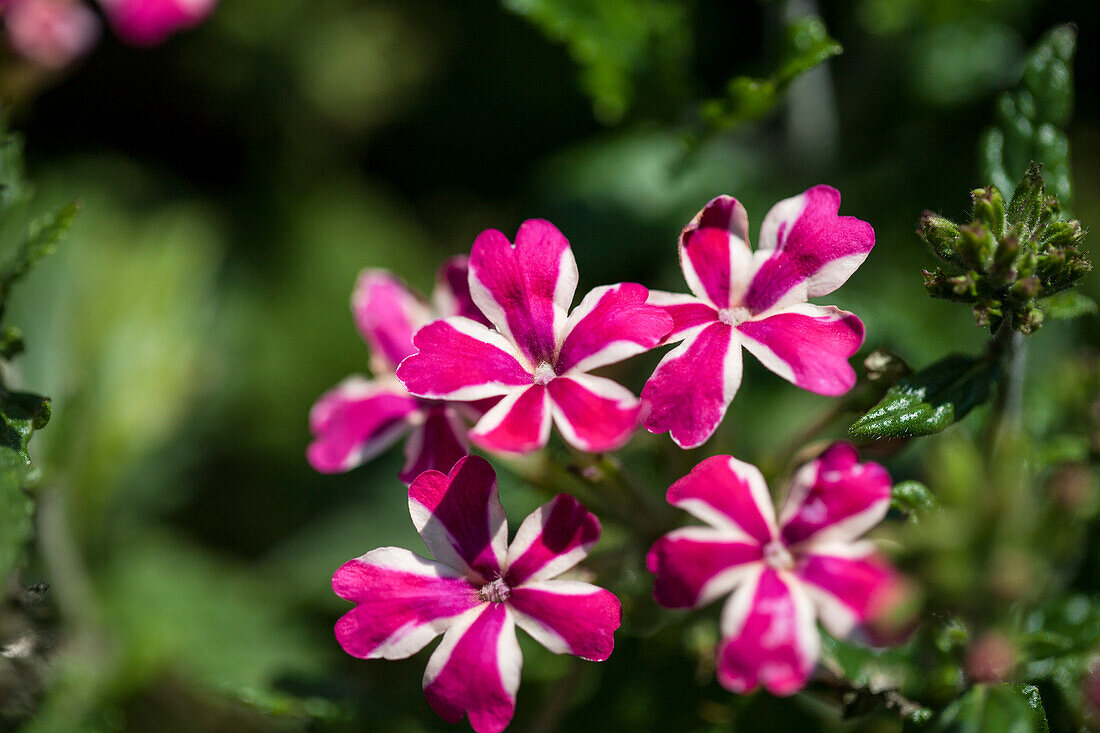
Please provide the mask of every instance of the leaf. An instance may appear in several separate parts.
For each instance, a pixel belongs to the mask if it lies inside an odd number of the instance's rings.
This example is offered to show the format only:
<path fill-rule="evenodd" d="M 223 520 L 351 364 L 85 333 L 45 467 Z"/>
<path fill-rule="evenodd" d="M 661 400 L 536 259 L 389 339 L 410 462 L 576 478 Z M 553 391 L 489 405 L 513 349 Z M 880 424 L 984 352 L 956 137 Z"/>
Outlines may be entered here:
<path fill-rule="evenodd" d="M 1040 300 L 1039 304 L 1043 311 L 1045 317 L 1064 320 L 1072 319 L 1085 315 L 1098 313 L 1098 305 L 1094 300 L 1075 290 L 1066 290 Z"/>
<path fill-rule="evenodd" d="M 891 508 L 904 513 L 909 521 L 915 523 L 919 520 L 920 516 L 936 507 L 936 499 L 925 485 L 916 481 L 905 481 L 893 486 L 892 493 Z"/>
<path fill-rule="evenodd" d="M 50 408 L 48 399 L 25 393 L 9 393 L 0 384 L 0 585 L 5 582 L 21 558 L 22 550 L 32 531 L 33 504 L 23 488 L 30 477 L 30 458 L 27 451 L 27 444 L 34 430 L 44 427 L 49 418 Z"/>
<path fill-rule="evenodd" d="M 81 205 L 79 201 L 74 201 L 32 222 L 29 226 L 24 240 L 13 256 L 0 266 L 0 313 L 13 285 L 26 275 L 38 260 L 54 251 L 57 243 L 68 230 Z"/>
<path fill-rule="evenodd" d="M 1071 66 L 1076 46 L 1076 31 L 1070 24 L 1053 27 L 1032 49 L 1025 60 L 1020 83 L 1016 90 L 1003 94 L 996 104 L 996 124 L 984 133 L 979 149 L 983 177 L 1009 196 L 1017 177 L 1024 171 L 1029 161 L 1041 162 L 1049 191 L 1066 204 L 1071 194 L 1068 141 L 1063 129 L 1069 120 L 1074 104 L 1073 81 Z"/>
<path fill-rule="evenodd" d="M 764 78 L 741 76 L 735 77 L 728 83 L 726 97 L 705 101 L 700 111 L 708 125 L 717 129 L 726 129 L 741 123 L 756 120 L 769 113 L 779 101 L 781 95 L 797 77 L 844 51 L 842 45 L 830 36 L 824 23 L 817 15 L 798 17 L 786 26 L 782 59 L 779 67 L 771 76 Z"/>
<path fill-rule="evenodd" d="M 903 379 L 891 388 L 883 399 L 849 428 L 849 433 L 853 438 L 863 440 L 877 440 L 918 437 L 936 433 L 961 420 L 976 406 L 986 401 L 999 377 L 999 367 L 985 359 L 961 355 L 951 355 L 917 373 Z"/>
<path fill-rule="evenodd" d="M 988 733 L 994 731 L 1001 733 L 1047 733 L 1049 727 L 1039 690 L 1035 686 L 1005 683 L 992 685 L 986 684 L 975 685 L 944 709 L 928 730 L 940 733 Z"/>

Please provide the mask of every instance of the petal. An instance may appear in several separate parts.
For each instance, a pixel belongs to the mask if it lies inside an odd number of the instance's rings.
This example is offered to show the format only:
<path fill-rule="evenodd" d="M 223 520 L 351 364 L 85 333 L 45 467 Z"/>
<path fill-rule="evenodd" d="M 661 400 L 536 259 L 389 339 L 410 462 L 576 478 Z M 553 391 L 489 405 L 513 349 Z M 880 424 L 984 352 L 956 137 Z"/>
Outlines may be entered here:
<path fill-rule="evenodd" d="M 384 547 L 370 552 L 341 566 L 333 576 L 333 589 L 338 596 L 356 603 L 356 607 L 340 618 L 335 627 L 336 638 L 345 651 L 355 657 L 397 659 L 405 658 L 417 652 L 443 631 L 459 616 L 480 603 L 475 588 L 456 571 L 445 565 L 422 558 L 402 548 Z"/>
<path fill-rule="evenodd" d="M 812 539 L 815 543 L 839 540 L 852 541 L 885 518 L 891 499 L 891 480 L 885 468 L 874 462 L 860 463 L 855 448 L 847 443 L 834 443 L 817 459 L 802 467 L 796 475 L 781 513 L 781 529 L 784 542 L 790 546 Z"/>
<path fill-rule="evenodd" d="M 717 529 L 724 530 L 728 538 L 764 546 L 777 535 L 772 501 L 762 474 L 756 467 L 729 456 L 720 455 L 706 459 L 693 468 L 689 474 L 675 482 L 667 491 L 667 502 L 686 511 Z"/>
<path fill-rule="evenodd" d="M 745 321 L 737 326 L 744 346 L 770 370 L 798 386 L 816 393 L 833 396 L 847 392 L 856 382 L 856 373 L 847 360 L 863 345 L 864 329 L 862 322 L 854 315 L 831 306 L 825 307 L 801 303 L 760 320 Z"/>
<path fill-rule="evenodd" d="M 661 308 L 673 318 L 673 328 L 664 340 L 664 344 L 682 340 L 690 336 L 693 329 L 708 325 L 718 320 L 718 312 L 706 302 L 691 295 L 650 290 L 647 302 Z"/>
<path fill-rule="evenodd" d="M 409 420 L 418 410 L 419 404 L 396 383 L 373 381 L 354 375 L 321 396 L 310 411 L 310 426 L 315 438 L 307 450 L 307 459 L 314 469 L 323 473 L 335 473 L 347 471 L 369 460 L 391 445 L 409 429 Z"/>
<path fill-rule="evenodd" d="M 769 212 L 762 223 L 759 246 L 761 252 L 771 250 L 771 255 L 759 265 L 743 302 L 753 313 L 761 313 L 770 309 L 831 293 L 844 283 L 866 258 L 875 244 L 875 234 L 870 224 L 851 216 L 837 216 L 840 204 L 840 193 L 831 186 L 818 185 L 797 196 L 777 203 Z"/>
<path fill-rule="evenodd" d="M 431 320 L 427 307 L 421 300 L 410 291 L 403 281 L 384 270 L 367 269 L 360 274 L 352 295 L 351 306 L 356 325 L 371 349 L 376 372 L 392 372 L 403 359 L 414 352 L 413 337 L 416 331 Z"/>
<path fill-rule="evenodd" d="M 791 695 L 805 685 L 813 671 L 820 651 L 820 636 L 815 624 L 813 604 L 798 582 L 789 576 L 768 568 L 761 572 L 757 582 L 745 584 L 732 595 L 724 608 L 720 625 L 724 637 L 717 650 L 717 674 L 720 684 L 735 693 L 745 693 L 761 685 L 774 695 Z"/>
<path fill-rule="evenodd" d="M 449 472 L 456 462 L 468 453 L 466 435 L 467 429 L 465 424 L 454 407 L 439 404 L 435 404 L 421 411 L 423 421 L 413 429 L 405 445 L 406 461 L 399 478 L 408 485 L 421 473 L 428 470 Z"/>
<path fill-rule="evenodd" d="M 647 411 L 644 426 L 652 433 L 669 432 L 674 442 L 682 448 L 694 448 L 704 443 L 714 432 L 721 421 L 740 384 L 742 367 L 740 342 L 732 336 L 733 330 L 725 323 L 715 323 L 687 337 L 681 345 L 666 354 L 642 390 L 641 398 Z"/>
<path fill-rule="evenodd" d="M 837 638 L 847 636 L 855 626 L 874 617 L 887 607 L 898 579 L 895 570 L 876 555 L 872 543 L 864 543 L 816 546 L 811 553 L 801 558 L 795 572 L 818 607 L 818 616 L 828 631 Z"/>
<path fill-rule="evenodd" d="M 517 625 L 550 651 L 560 654 L 570 654 L 591 661 L 604 661 L 611 655 L 614 645 L 613 632 L 620 627 L 621 619 L 621 606 L 619 600 L 607 590 L 580 581 L 548 580 L 529 584 L 512 589 L 508 603 L 514 615 Z"/>
<path fill-rule="evenodd" d="M 430 657 L 423 680 L 425 694 L 434 711 L 447 722 L 457 723 L 467 714 L 472 728 L 479 733 L 497 733 L 507 727 L 514 714 L 516 693 L 519 685 L 522 657 L 515 633 L 515 622 L 504 604 L 485 604 L 482 608 L 472 610 L 447 630 L 442 641 Z"/>
<path fill-rule="evenodd" d="M 498 331 L 517 344 L 532 365 L 553 361 L 564 331 L 568 308 L 572 301 L 578 279 L 576 263 L 567 240 L 551 223 L 543 220 L 528 220 L 522 224 L 517 234 L 514 248 L 500 231 L 491 230 L 484 231 L 474 243 L 470 259 L 470 289 L 474 302 Z"/>
<path fill-rule="evenodd" d="M 551 413 L 547 391 L 544 386 L 535 385 L 522 389 L 518 389 L 507 395 L 483 416 L 469 433 L 470 440 L 485 450 L 520 453 L 533 451 L 545 446 L 549 439 L 551 420 Z"/>
<path fill-rule="evenodd" d="M 498 497 L 495 473 L 487 461 L 477 456 L 468 456 L 459 460 L 447 475 L 434 470 L 422 473 L 413 482 L 409 491 L 409 506 L 414 525 L 437 560 L 486 582 L 499 577 L 507 548 L 507 522 Z"/>
<path fill-rule="evenodd" d="M 520 361 L 511 343 L 499 334 L 478 323 L 464 317 L 451 317 L 426 325 L 414 336 L 414 343 L 419 352 L 405 359 L 397 369 L 397 375 L 411 393 L 422 397 L 447 400 L 471 401 L 504 394 L 516 387 L 532 383 L 532 375 Z"/>
<path fill-rule="evenodd" d="M 443 317 L 452 316 L 463 316 L 487 326 L 491 325 L 474 303 L 470 293 L 468 278 L 469 266 L 469 258 L 465 255 L 458 255 L 445 260 L 437 273 L 436 285 L 433 295 L 433 303 L 437 314 Z"/>
<path fill-rule="evenodd" d="M 589 292 L 567 320 L 565 340 L 559 352 L 555 367 L 557 374 L 565 374 L 570 371 L 585 372 L 606 365 L 618 362 L 657 346 L 673 326 L 672 318 L 663 309 L 647 304 L 648 290 L 643 286 L 633 283 L 621 283 L 616 285 L 599 287 Z"/>
<path fill-rule="evenodd" d="M 647 568 L 655 575 L 654 598 L 660 605 L 669 608 L 692 608 L 704 605 L 730 592 L 752 572 L 763 557 L 762 546 L 755 542 L 747 542 L 742 538 L 731 538 L 731 533 L 707 527 L 692 526 L 676 530 L 660 538 L 647 554 Z"/>
<path fill-rule="evenodd" d="M 680 237 L 680 261 L 688 286 L 696 296 L 707 301 L 718 309 L 727 308 L 739 302 L 752 272 L 752 253 L 748 245 L 748 224 L 745 209 L 737 200 L 729 196 L 719 196 L 707 204 L 683 230 Z"/>
<path fill-rule="evenodd" d="M 509 549 L 505 565 L 507 585 L 514 586 L 527 582 L 550 579 L 571 568 L 586 557 L 591 547 L 600 539 L 601 527 L 598 518 L 576 499 L 566 494 L 561 494 L 538 508 L 523 521 Z"/>
<path fill-rule="evenodd" d="M 586 452 L 602 452 L 614 450 L 625 444 L 639 425 L 640 401 L 628 390 L 612 380 L 587 374 L 575 375 L 553 379 L 548 385 L 554 419 L 564 438 L 572 445 Z"/>

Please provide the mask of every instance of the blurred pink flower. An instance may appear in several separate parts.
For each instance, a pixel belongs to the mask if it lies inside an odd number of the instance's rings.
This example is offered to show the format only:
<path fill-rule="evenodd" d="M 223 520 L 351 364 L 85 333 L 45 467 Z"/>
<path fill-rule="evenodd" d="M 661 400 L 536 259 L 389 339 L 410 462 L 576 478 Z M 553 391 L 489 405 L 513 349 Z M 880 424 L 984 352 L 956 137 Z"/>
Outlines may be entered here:
<path fill-rule="evenodd" d="M 0 6 L 8 42 L 18 55 L 42 67 L 53 70 L 63 68 L 86 54 L 95 46 L 100 34 L 100 23 L 94 12 L 77 0 L 6 0 Z"/>
<path fill-rule="evenodd" d="M 433 470 L 419 475 L 409 489 L 409 506 L 414 525 L 436 560 L 428 560 L 400 547 L 381 547 L 342 565 L 333 576 L 333 589 L 338 596 L 357 604 L 336 623 L 335 636 L 347 654 L 366 659 L 404 659 L 419 651 L 442 633 L 443 638 L 430 657 L 423 680 L 425 693 L 434 710 L 450 723 L 468 716 L 473 730 L 484 733 L 503 731 L 513 717 L 523 657 L 515 633 L 517 625 L 550 651 L 599 662 L 610 657 L 621 618 L 620 602 L 611 592 L 581 581 L 554 579 L 584 559 L 600 537 L 600 521 L 572 497 L 560 494 L 525 518 L 510 546 L 506 518 L 498 497 L 495 474 L 487 461 L 474 455 L 461 459 L 447 475 Z"/>
<path fill-rule="evenodd" d="M 133 45 L 146 46 L 159 44 L 174 33 L 200 24 L 212 11 L 218 0 L 98 0 L 114 31 L 123 40 Z"/>
<path fill-rule="evenodd" d="M 809 679 L 820 653 L 820 637 L 816 624 L 817 619 L 835 636 L 844 637 L 857 626 L 878 614 L 898 579 L 894 570 L 877 556 L 873 544 L 857 539 L 884 518 L 889 507 L 892 483 L 885 469 L 876 463 L 860 463 L 854 447 L 838 442 L 796 473 L 778 522 L 764 478 L 756 467 L 725 455 L 708 458 L 668 489 L 668 501 L 705 522 L 706 526 L 685 526 L 659 539 L 648 553 L 647 566 L 657 577 L 653 596 L 659 604 L 671 608 L 695 608 L 728 594 L 720 619 L 722 638 L 717 650 L 718 681 L 731 692 L 744 693 L 762 685 L 775 695 L 789 695 L 801 689 Z"/>

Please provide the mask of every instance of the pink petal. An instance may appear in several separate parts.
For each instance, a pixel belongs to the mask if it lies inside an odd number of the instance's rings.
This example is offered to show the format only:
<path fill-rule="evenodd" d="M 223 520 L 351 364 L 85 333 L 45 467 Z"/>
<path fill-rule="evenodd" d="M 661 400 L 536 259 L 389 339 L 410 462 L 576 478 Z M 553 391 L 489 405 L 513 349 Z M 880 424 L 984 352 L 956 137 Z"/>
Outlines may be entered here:
<path fill-rule="evenodd" d="M 497 733 L 507 727 L 514 714 L 516 693 L 519 685 L 522 656 L 515 634 L 515 623 L 504 603 L 487 603 L 480 609 L 471 611 L 446 631 L 442 641 L 430 657 L 424 677 L 424 693 L 435 712 L 447 722 L 456 723 L 468 714 L 471 727 L 478 733 Z"/>
<path fill-rule="evenodd" d="M 437 560 L 461 571 L 474 580 L 488 582 L 500 576 L 507 549 L 507 522 L 498 497 L 495 473 L 487 461 L 477 456 L 468 456 L 459 460 L 447 475 L 434 470 L 422 473 L 413 482 L 409 491 L 409 506 L 414 525 Z"/>
<path fill-rule="evenodd" d="M 745 584 L 732 595 L 723 610 L 721 628 L 724 637 L 717 650 L 717 674 L 720 684 L 735 693 L 747 693 L 762 684 L 771 694 L 783 696 L 795 693 L 805 685 L 813 671 L 820 651 L 820 637 L 815 624 L 812 604 L 796 580 L 767 567 L 760 575 L 758 582 Z"/>
<path fill-rule="evenodd" d="M 422 471 L 431 470 L 449 472 L 456 462 L 469 453 L 466 438 L 467 429 L 456 408 L 437 403 L 422 409 L 423 422 L 414 428 L 405 444 L 406 463 L 400 475 L 402 481 L 409 485 Z"/>
<path fill-rule="evenodd" d="M 719 455 L 706 459 L 693 468 L 689 474 L 675 482 L 667 491 L 667 501 L 716 528 L 728 532 L 729 538 L 764 546 L 777 535 L 772 501 L 762 474 L 756 467 L 729 456 Z"/>
<path fill-rule="evenodd" d="M 359 277 L 352 295 L 351 305 L 356 324 L 361 334 L 370 347 L 376 372 L 392 372 L 404 358 L 415 352 L 413 345 L 413 337 L 416 331 L 431 319 L 425 304 L 408 289 L 405 283 L 385 270 L 363 270 Z"/>
<path fill-rule="evenodd" d="M 620 601 L 609 591 L 580 581 L 548 580 L 524 585 L 512 589 L 508 604 L 514 614 L 517 625 L 550 651 L 560 654 L 570 654 L 591 661 L 604 661 L 611 655 L 614 645 L 613 632 L 620 627 L 621 619 Z"/>
<path fill-rule="evenodd" d="M 578 279 L 576 263 L 567 240 L 551 223 L 543 220 L 529 220 L 521 224 L 514 249 L 502 232 L 491 230 L 484 231 L 474 243 L 470 259 L 470 289 L 473 300 L 497 330 L 515 342 L 534 367 L 543 362 L 552 363 L 565 326 L 566 314 L 573 297 Z"/>
<path fill-rule="evenodd" d="M 610 379 L 584 374 L 575 374 L 568 377 L 560 377 L 551 381 L 548 386 L 554 419 L 563 437 L 572 445 L 586 452 L 606 452 L 622 447 L 630 438 L 638 425 L 640 410 L 639 401 L 630 391 Z"/>
<path fill-rule="evenodd" d="M 647 302 L 663 309 L 673 320 L 673 327 L 662 343 L 672 343 L 693 335 L 691 331 L 718 321 L 718 312 L 706 302 L 690 295 L 650 290 Z"/>
<path fill-rule="evenodd" d="M 148 46 L 161 43 L 174 33 L 198 24 L 213 10 L 217 0 L 98 0 L 118 36 L 128 43 L 139 46 Z"/>
<path fill-rule="evenodd" d="M 356 607 L 340 618 L 335 627 L 336 638 L 346 652 L 360 658 L 401 659 L 414 654 L 447 628 L 457 617 L 480 603 L 476 589 L 455 571 L 445 565 L 422 558 L 402 548 L 384 547 L 370 552 L 341 566 L 333 576 L 333 589 L 338 596 L 356 603 Z"/>
<path fill-rule="evenodd" d="M 491 325 L 474 303 L 470 293 L 468 280 L 469 258 L 465 255 L 457 255 L 446 260 L 441 266 L 437 274 L 436 283 L 433 299 L 436 311 L 441 316 L 463 316 L 487 326 Z"/>
<path fill-rule="evenodd" d="M 751 571 L 763 557 L 762 545 L 713 528 L 692 526 L 676 530 L 659 539 L 647 554 L 647 568 L 656 576 L 654 598 L 658 604 L 668 608 L 692 608 L 704 605 L 730 592 L 745 579 L 747 571 Z"/>
<path fill-rule="evenodd" d="M 505 579 L 508 585 L 515 586 L 523 583 L 550 579 L 571 568 L 586 557 L 590 549 L 599 540 L 601 528 L 598 518 L 576 499 L 566 494 L 561 494 L 538 508 L 524 520 L 508 550 Z"/>
<path fill-rule="evenodd" d="M 817 605 L 819 618 L 832 635 L 839 637 L 847 636 L 855 626 L 875 617 L 889 605 L 898 577 L 893 568 L 875 555 L 873 545 L 868 543 L 817 546 L 800 560 L 795 572 Z"/>
<path fill-rule="evenodd" d="M 415 334 L 414 343 L 419 352 L 405 359 L 397 369 L 397 376 L 412 394 L 433 399 L 471 401 L 505 394 L 516 387 L 532 384 L 532 376 L 520 362 L 511 344 L 501 335 L 474 321 L 460 317 L 451 317 L 428 324 Z"/>
<path fill-rule="evenodd" d="M 760 251 L 773 250 L 771 256 L 757 269 L 743 303 L 754 313 L 761 313 L 770 309 L 831 293 L 844 283 L 866 258 L 875 243 L 874 230 L 868 223 L 851 216 L 837 216 L 840 204 L 840 192 L 828 186 L 818 185 L 797 196 L 777 203 L 769 212 L 762 223 L 759 247 Z"/>
<path fill-rule="evenodd" d="M 737 326 L 743 345 L 769 369 L 800 387 L 819 394 L 834 396 L 847 392 L 855 383 L 857 375 L 847 360 L 860 348 L 864 339 L 863 323 L 854 315 L 831 306 L 825 307 L 807 304 L 800 304 L 760 320 L 746 321 Z"/>
<path fill-rule="evenodd" d="M 737 200 L 727 196 L 719 196 L 707 204 L 682 231 L 680 238 L 680 261 L 688 286 L 697 297 L 707 301 L 718 309 L 727 308 L 738 303 L 752 273 L 752 253 L 748 246 L 747 215 L 743 207 Z"/>
<path fill-rule="evenodd" d="M 557 374 L 565 374 L 571 371 L 584 372 L 620 361 L 653 348 L 660 343 L 673 326 L 672 318 L 663 309 L 647 304 L 648 289 L 635 283 L 621 283 L 616 285 L 599 287 L 589 292 L 578 307 L 570 314 L 566 327 L 566 336 L 555 365 Z"/>
<path fill-rule="evenodd" d="M 840 540 L 852 541 L 880 522 L 888 512 L 891 496 L 891 480 L 885 468 L 874 462 L 860 463 L 855 448 L 848 443 L 834 443 L 816 460 L 802 467 L 796 475 L 781 514 L 782 539 L 789 547 L 811 539 L 817 542 Z"/>
<path fill-rule="evenodd" d="M 91 51 L 98 41 L 101 34 L 100 22 L 96 14 L 86 5 L 68 0 L 12 0 L 0 4 L 5 34 L 12 49 L 20 56 L 48 70 L 60 70 Z"/>
<path fill-rule="evenodd" d="M 336 473 L 350 470 L 379 454 L 409 430 L 409 421 L 419 408 L 418 402 L 404 391 L 399 384 L 371 381 L 354 375 L 322 395 L 310 411 L 310 426 L 315 438 L 307 450 L 307 459 L 314 469 L 323 473 Z"/>
<path fill-rule="evenodd" d="M 549 439 L 551 420 L 551 413 L 547 389 L 539 384 L 522 389 L 518 389 L 506 396 L 483 416 L 469 433 L 470 440 L 485 450 L 520 453 L 533 451 L 545 446 Z"/>
<path fill-rule="evenodd" d="M 695 448 L 709 439 L 721 421 L 740 384 L 742 363 L 740 342 L 733 337 L 731 328 L 723 323 L 713 323 L 687 339 L 664 357 L 642 390 L 641 398 L 648 411 L 644 425 L 652 433 L 670 432 L 673 441 L 683 448 Z"/>

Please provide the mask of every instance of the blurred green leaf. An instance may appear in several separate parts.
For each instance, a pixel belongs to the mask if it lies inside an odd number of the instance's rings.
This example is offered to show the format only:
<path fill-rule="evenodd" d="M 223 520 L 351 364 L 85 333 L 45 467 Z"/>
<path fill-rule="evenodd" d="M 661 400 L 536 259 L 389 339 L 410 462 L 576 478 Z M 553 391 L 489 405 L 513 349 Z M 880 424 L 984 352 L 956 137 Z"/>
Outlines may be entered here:
<path fill-rule="evenodd" d="M 1043 164 L 1045 178 L 1050 191 L 1064 203 L 1069 203 L 1071 192 L 1069 149 L 1064 129 L 1072 112 L 1074 100 L 1073 83 L 1071 66 L 1076 46 L 1076 29 L 1069 24 L 1056 27 L 1047 32 L 1030 52 L 1025 60 L 1020 84 L 1016 90 L 1003 94 L 996 104 L 996 124 L 983 135 L 980 147 L 983 177 L 1007 195 L 1011 193 L 1017 179 L 1031 160 Z"/>
<path fill-rule="evenodd" d="M 939 733 L 1045 733 L 1049 728 L 1038 688 L 1030 685 L 1006 684 L 986 684 L 975 685 L 945 709 L 937 718 L 928 730 Z"/>
<path fill-rule="evenodd" d="M 31 464 L 27 446 L 33 432 L 45 426 L 50 417 L 50 404 L 48 399 L 31 394 L 8 392 L 0 383 L 0 583 L 5 582 L 22 555 L 22 549 L 32 532 L 33 503 L 23 489 L 28 480 Z"/>
<path fill-rule="evenodd" d="M 56 244 L 68 230 L 80 206 L 79 202 L 72 202 L 32 222 L 29 226 L 25 238 L 15 253 L 0 266 L 0 312 L 1 314 L 12 286 L 26 275 L 29 271 L 41 258 L 50 254 L 56 249 Z"/>
<path fill-rule="evenodd" d="M 791 83 L 799 76 L 829 59 L 842 53 L 843 47 L 830 36 L 822 19 L 816 15 L 798 17 L 785 26 L 783 48 L 779 67 L 770 77 L 758 78 L 739 76 L 728 82 L 726 97 L 705 101 L 700 109 L 704 120 L 711 128 L 720 130 L 761 118 L 772 110 Z"/>
<path fill-rule="evenodd" d="M 893 486 L 892 493 L 891 508 L 901 512 L 906 515 L 907 519 L 912 522 L 918 522 L 921 515 L 935 508 L 936 504 L 935 498 L 925 485 L 916 481 L 905 481 Z"/>
<path fill-rule="evenodd" d="M 849 434 L 854 438 L 862 440 L 877 440 L 919 437 L 939 432 L 964 418 L 970 410 L 986 401 L 999 377 L 999 368 L 987 359 L 953 354 L 923 370 L 903 379 L 890 389 L 882 400 L 850 427 Z"/>
<path fill-rule="evenodd" d="M 1075 290 L 1066 290 L 1043 299 L 1040 302 L 1045 317 L 1065 320 L 1097 313 L 1098 305 L 1093 299 Z"/>

